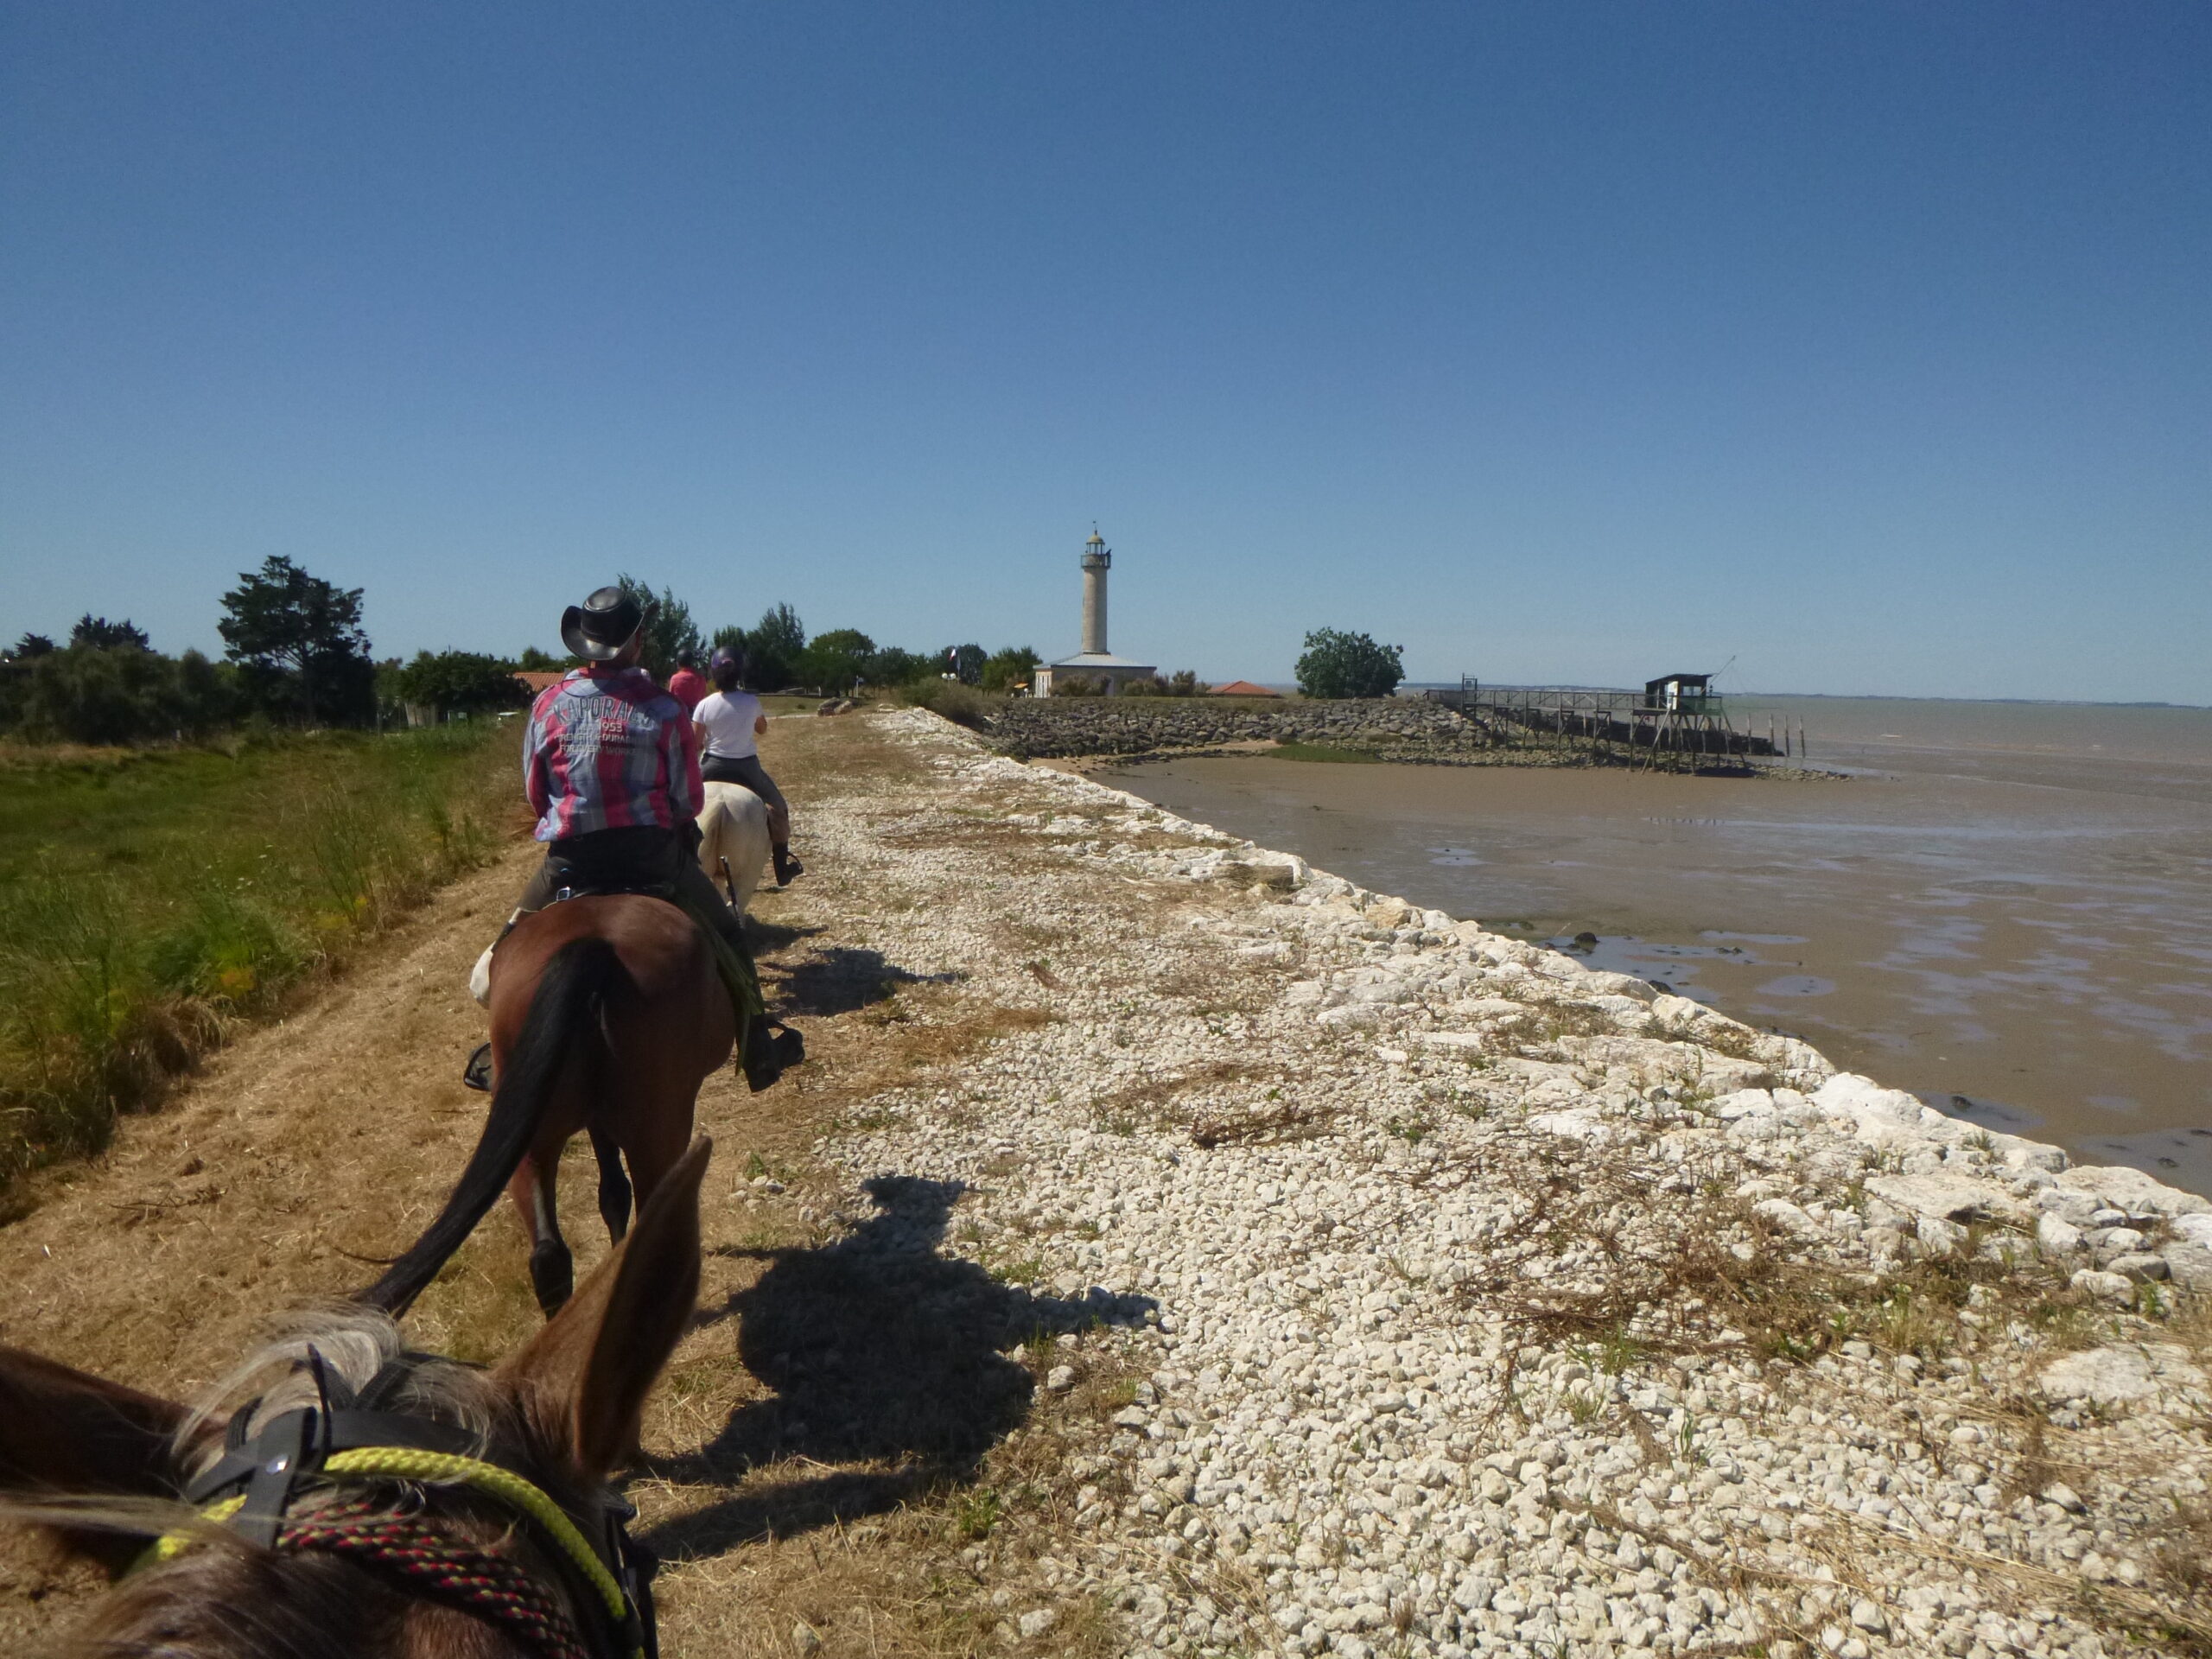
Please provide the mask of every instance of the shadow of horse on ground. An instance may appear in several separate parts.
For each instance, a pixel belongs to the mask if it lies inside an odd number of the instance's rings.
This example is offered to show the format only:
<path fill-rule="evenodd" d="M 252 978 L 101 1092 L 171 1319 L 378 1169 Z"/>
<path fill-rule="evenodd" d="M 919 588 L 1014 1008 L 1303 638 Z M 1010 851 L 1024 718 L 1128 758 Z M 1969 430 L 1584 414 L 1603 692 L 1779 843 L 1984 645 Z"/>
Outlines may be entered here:
<path fill-rule="evenodd" d="M 836 946 L 788 964 L 772 966 L 779 1006 L 791 1014 L 831 1017 L 887 1001 L 902 985 L 957 983 L 969 976 L 958 971 L 922 976 L 889 963 L 879 951 Z"/>
<path fill-rule="evenodd" d="M 785 950 L 801 940 L 818 935 L 827 930 L 820 925 L 791 925 L 766 920 L 749 911 L 742 919 L 748 946 L 758 957 Z"/>
<path fill-rule="evenodd" d="M 645 1541 L 671 1560 L 717 1554 L 742 1543 L 878 1513 L 937 1487 L 971 1479 L 987 1452 L 1027 1418 L 1033 1386 L 1030 1370 L 1005 1352 L 1028 1338 L 1142 1323 L 1154 1300 L 1095 1288 L 1075 1300 L 1043 1296 L 996 1281 L 975 1262 L 937 1255 L 962 1184 L 887 1175 L 866 1184 L 879 1212 L 843 1238 L 821 1248 L 765 1252 L 722 1246 L 718 1254 L 769 1259 L 767 1272 L 701 1321 L 739 1320 L 739 1357 L 774 1395 L 741 1406 L 712 1441 L 690 1454 L 652 1462 L 651 1472 L 680 1483 L 730 1483 L 786 1459 L 878 1466 L 760 1485 L 655 1528 Z"/>

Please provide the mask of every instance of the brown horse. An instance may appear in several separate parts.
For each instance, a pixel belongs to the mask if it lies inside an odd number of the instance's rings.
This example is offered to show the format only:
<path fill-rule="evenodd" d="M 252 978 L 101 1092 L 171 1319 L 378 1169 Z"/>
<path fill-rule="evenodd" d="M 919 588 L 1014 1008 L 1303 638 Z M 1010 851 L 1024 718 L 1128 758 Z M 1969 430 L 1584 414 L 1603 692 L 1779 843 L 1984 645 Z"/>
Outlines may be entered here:
<path fill-rule="evenodd" d="M 143 1560 L 60 1651 L 80 1659 L 160 1655 L 170 1659 L 631 1659 L 652 1646 L 649 1573 L 620 1525 L 627 1510 L 605 1484 L 636 1438 L 644 1401 L 693 1315 L 699 1280 L 698 1192 L 710 1149 L 703 1138 L 663 1174 L 631 1235 L 566 1307 L 516 1355 L 490 1372 L 407 1350 L 389 1316 L 356 1305 L 314 1311 L 196 1410 L 0 1346 L 0 1487 L 14 1513 L 112 1567 Z M 227 1508 L 207 1494 L 243 1487 L 244 1498 Z M 270 1449 L 298 1447 L 296 1462 Z"/>
<path fill-rule="evenodd" d="M 442 1212 L 362 1300 L 395 1314 L 404 1313 L 490 1208 L 502 1185 L 508 1185 L 531 1242 L 531 1272 L 539 1305 L 550 1316 L 568 1300 L 573 1281 L 572 1256 L 560 1233 L 555 1199 L 562 1149 L 580 1129 L 590 1135 L 599 1165 L 599 1208 L 613 1240 L 622 1239 L 634 1190 L 642 1205 L 682 1153 L 690 1135 L 699 1086 L 730 1055 L 736 1033 L 734 1008 L 698 925 L 674 904 L 638 894 L 572 898 L 524 917 L 499 945 L 493 964 L 490 1009 L 496 1089 L 480 1141 Z"/>

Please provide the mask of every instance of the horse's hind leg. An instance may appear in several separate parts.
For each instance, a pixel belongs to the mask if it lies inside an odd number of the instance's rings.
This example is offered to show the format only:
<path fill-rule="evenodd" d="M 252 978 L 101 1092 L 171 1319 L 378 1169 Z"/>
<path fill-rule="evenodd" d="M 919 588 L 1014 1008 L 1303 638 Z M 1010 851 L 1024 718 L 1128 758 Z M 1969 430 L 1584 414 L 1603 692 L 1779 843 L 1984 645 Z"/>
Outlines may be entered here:
<path fill-rule="evenodd" d="M 556 1204 L 558 1161 L 557 1147 L 552 1156 L 526 1155 L 511 1182 L 510 1192 L 522 1214 L 531 1242 L 530 1268 L 534 1291 L 542 1311 L 549 1318 L 568 1302 L 573 1292 L 573 1258 L 559 1231 Z"/>
<path fill-rule="evenodd" d="M 620 1148 L 611 1134 L 595 1124 L 589 1130 L 599 1170 L 599 1208 L 613 1243 L 620 1244 L 626 1234 L 630 1217 L 632 1194 L 631 1185 L 624 1171 Z"/>

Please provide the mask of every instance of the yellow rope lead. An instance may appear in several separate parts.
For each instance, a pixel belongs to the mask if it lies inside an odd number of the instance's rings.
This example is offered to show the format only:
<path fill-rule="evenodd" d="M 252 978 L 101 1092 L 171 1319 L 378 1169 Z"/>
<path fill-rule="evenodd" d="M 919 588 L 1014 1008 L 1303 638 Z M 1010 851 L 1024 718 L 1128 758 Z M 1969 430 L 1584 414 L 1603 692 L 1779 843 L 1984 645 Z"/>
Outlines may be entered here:
<path fill-rule="evenodd" d="M 153 1561 L 164 1562 L 175 1559 L 196 1541 L 194 1530 L 184 1529 L 172 1531 L 162 1536 L 152 1548 L 150 1554 Z M 207 1522 L 219 1525 L 229 1519 L 245 1503 L 244 1495 L 219 1501 L 202 1511 L 201 1517 Z"/>
<path fill-rule="evenodd" d="M 502 1466 L 459 1455 L 402 1447 L 365 1447 L 332 1453 L 321 1466 L 327 1475 L 397 1478 L 467 1485 L 488 1494 L 529 1515 L 565 1551 L 599 1592 L 618 1624 L 626 1617 L 629 1605 L 621 1587 L 564 1512 L 539 1488 Z"/>
<path fill-rule="evenodd" d="M 537 1486 L 498 1465 L 459 1455 L 405 1447 L 364 1447 L 332 1453 L 321 1466 L 322 1475 L 365 1479 L 389 1478 L 468 1486 L 519 1510 L 537 1522 L 576 1565 L 603 1599 L 618 1625 L 627 1618 L 631 1607 L 620 1586 L 566 1514 Z M 162 1562 L 174 1559 L 196 1541 L 192 1529 L 180 1529 L 163 1535 L 152 1548 L 153 1560 Z M 202 1511 L 202 1519 L 215 1525 L 226 1522 L 244 1505 L 242 1495 L 219 1501 Z"/>

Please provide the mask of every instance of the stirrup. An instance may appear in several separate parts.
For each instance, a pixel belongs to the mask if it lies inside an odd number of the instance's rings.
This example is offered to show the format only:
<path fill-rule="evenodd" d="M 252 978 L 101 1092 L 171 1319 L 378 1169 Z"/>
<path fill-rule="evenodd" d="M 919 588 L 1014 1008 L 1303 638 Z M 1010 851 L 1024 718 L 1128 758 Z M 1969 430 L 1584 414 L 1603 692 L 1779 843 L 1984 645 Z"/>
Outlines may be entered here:
<path fill-rule="evenodd" d="M 465 1067 L 462 1078 L 465 1087 L 480 1092 L 493 1092 L 492 1045 L 486 1042 L 479 1046 L 472 1053 Z"/>
<path fill-rule="evenodd" d="M 804 873 L 804 866 L 789 852 L 788 847 L 771 849 L 776 883 L 779 888 L 787 887 L 791 881 Z"/>

